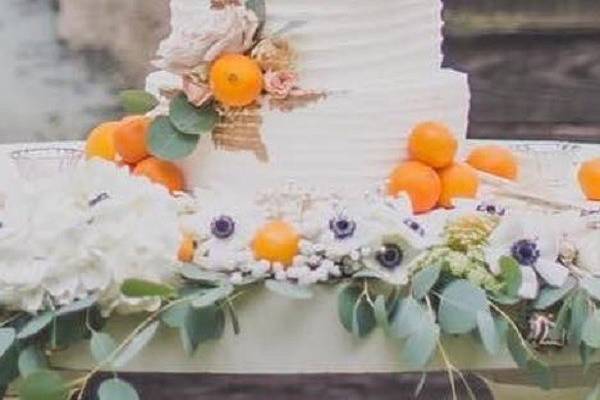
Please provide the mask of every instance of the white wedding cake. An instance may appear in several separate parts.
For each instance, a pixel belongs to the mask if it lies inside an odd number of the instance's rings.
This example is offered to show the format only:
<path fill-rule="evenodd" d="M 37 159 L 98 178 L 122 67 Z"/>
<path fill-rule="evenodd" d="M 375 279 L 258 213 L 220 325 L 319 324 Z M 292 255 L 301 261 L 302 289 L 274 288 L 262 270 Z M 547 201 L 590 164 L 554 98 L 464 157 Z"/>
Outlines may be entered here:
<path fill-rule="evenodd" d="M 470 97 L 466 76 L 456 71 L 441 69 L 442 17 L 442 4 L 440 0 L 266 0 L 266 33 L 276 32 L 286 25 L 294 27 L 284 34 L 295 54 L 295 69 L 304 88 L 321 91 L 324 95 L 319 99 L 292 110 L 284 111 L 265 102 L 261 104 L 259 135 L 264 154 L 258 157 L 256 152 L 223 148 L 208 136 L 204 137 L 194 154 L 181 161 L 189 187 L 221 192 L 226 191 L 252 196 L 262 189 L 277 187 L 291 179 L 301 185 L 357 195 L 381 183 L 396 164 L 404 158 L 407 137 L 415 124 L 427 120 L 437 120 L 449 126 L 458 137 L 465 137 Z M 206 24 L 207 14 L 213 11 L 209 0 L 171 0 L 172 34 L 160 47 L 193 33 L 198 25 Z M 178 80 L 163 73 L 153 73 L 148 80 L 148 91 L 157 93 L 162 85 L 177 85 Z"/>

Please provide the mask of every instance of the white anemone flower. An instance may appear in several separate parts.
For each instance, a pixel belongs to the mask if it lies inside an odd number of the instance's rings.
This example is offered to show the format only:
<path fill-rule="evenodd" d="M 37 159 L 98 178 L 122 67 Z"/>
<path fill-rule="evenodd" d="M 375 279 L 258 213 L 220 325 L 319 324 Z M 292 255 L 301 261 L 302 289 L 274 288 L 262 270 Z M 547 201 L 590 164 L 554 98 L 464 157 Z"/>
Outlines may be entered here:
<path fill-rule="evenodd" d="M 558 262 L 559 255 L 560 237 L 558 228 L 556 224 L 557 220 L 550 216 L 539 214 L 518 214 L 504 218 L 491 235 L 485 250 L 486 258 L 492 272 L 497 275 L 501 272 L 499 261 L 502 256 L 512 256 L 521 267 L 522 277 L 522 283 L 519 294 L 522 298 L 531 299 L 536 298 L 540 284 L 538 276 L 551 286 L 558 287 L 563 285 L 569 274 L 569 270 Z"/>

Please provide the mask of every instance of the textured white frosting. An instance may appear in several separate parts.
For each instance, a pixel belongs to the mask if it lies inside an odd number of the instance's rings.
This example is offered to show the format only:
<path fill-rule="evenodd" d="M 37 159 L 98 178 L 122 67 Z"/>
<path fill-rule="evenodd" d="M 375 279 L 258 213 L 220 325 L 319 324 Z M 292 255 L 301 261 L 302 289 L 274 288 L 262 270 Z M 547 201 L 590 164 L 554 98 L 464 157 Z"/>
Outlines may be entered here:
<path fill-rule="evenodd" d="M 359 194 L 381 182 L 405 155 L 406 138 L 414 125 L 424 120 L 438 120 L 450 126 L 459 137 L 465 137 L 470 95 L 465 75 L 441 69 L 441 0 L 267 0 L 267 32 L 276 30 L 289 21 L 303 21 L 302 25 L 288 33 L 288 38 L 298 54 L 298 70 L 302 87 L 333 92 L 327 98 L 315 104 L 286 113 L 263 106 L 261 135 L 269 155 L 269 163 L 260 162 L 252 152 L 232 152 L 216 149 L 207 137 L 197 152 L 182 163 L 190 187 L 252 195 L 258 190 L 276 186 L 291 179 L 303 185 Z M 207 12 L 209 0 L 172 0 L 172 25 L 183 26 L 195 15 Z"/>

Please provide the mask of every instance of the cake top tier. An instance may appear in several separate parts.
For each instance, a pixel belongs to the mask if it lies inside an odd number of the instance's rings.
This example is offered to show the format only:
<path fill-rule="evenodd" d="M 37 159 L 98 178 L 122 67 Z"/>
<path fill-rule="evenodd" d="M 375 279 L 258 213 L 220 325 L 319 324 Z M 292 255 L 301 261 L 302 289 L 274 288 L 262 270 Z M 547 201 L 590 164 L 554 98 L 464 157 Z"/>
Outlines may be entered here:
<path fill-rule="evenodd" d="M 440 0 L 326 0 L 266 0 L 266 31 L 273 33 L 284 29 L 297 55 L 297 70 L 305 83 L 311 87 L 330 90 L 359 89 L 365 85 L 388 84 L 393 81 L 415 78 L 439 69 L 441 64 L 442 21 L 441 16 L 442 5 Z M 241 15 L 243 7 L 234 7 L 235 1 L 225 0 L 171 0 L 173 34 L 167 41 L 199 39 L 196 33 L 206 34 L 206 27 L 210 25 L 215 32 L 234 27 L 244 29 L 243 25 L 251 23 L 246 15 Z M 208 11 L 216 3 L 230 3 L 217 13 Z"/>

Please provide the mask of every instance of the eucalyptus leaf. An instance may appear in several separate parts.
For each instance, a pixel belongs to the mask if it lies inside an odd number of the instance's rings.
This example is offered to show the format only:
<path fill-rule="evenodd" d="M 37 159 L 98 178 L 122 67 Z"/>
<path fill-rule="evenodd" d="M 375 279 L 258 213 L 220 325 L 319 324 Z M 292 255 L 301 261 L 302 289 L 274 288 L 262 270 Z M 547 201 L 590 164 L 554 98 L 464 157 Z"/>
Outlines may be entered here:
<path fill-rule="evenodd" d="M 229 284 L 225 284 L 222 286 L 211 289 L 208 289 L 197 296 L 192 300 L 192 306 L 195 308 L 201 308 L 213 305 L 220 301 L 225 299 L 229 297 L 234 291 L 233 285 Z"/>
<path fill-rule="evenodd" d="M 588 301 L 589 297 L 585 291 L 580 290 L 574 296 L 570 310 L 570 321 L 568 329 L 568 338 L 569 342 L 577 346 L 581 343 L 583 327 L 590 315 L 589 305 Z"/>
<path fill-rule="evenodd" d="M 21 351 L 18 360 L 18 366 L 21 377 L 26 377 L 38 371 L 43 370 L 48 368 L 48 362 L 46 357 L 37 346 L 32 345 Z"/>
<path fill-rule="evenodd" d="M 406 338 L 413 334 L 416 329 L 422 324 L 422 320 L 427 317 L 427 310 L 418 302 L 413 297 L 408 297 L 399 302 L 399 304 L 391 320 L 390 331 L 391 335 L 398 338 Z"/>
<path fill-rule="evenodd" d="M 427 318 L 423 318 L 420 325 L 417 328 L 408 338 L 405 344 L 402 354 L 403 359 L 410 364 L 411 367 L 418 368 L 422 368 L 430 361 L 436 350 L 440 333 L 440 327 L 434 322 L 432 318 L 428 316 Z"/>
<path fill-rule="evenodd" d="M 520 302 L 522 300 L 518 297 L 512 296 L 507 295 L 503 293 L 494 293 L 492 294 L 488 294 L 489 299 L 494 302 L 498 304 L 505 305 L 514 305 Z"/>
<path fill-rule="evenodd" d="M 581 280 L 581 285 L 588 293 L 592 297 L 596 300 L 600 300 L 600 279 L 595 277 L 587 276 Z"/>
<path fill-rule="evenodd" d="M 439 310 L 439 319 L 442 330 L 450 334 L 464 334 L 469 332 L 477 327 L 477 316 L 480 311 L 488 312 L 489 308 L 486 295 L 484 291 L 466 280 L 458 280 L 449 284 L 444 290 L 442 294 Z"/>
<path fill-rule="evenodd" d="M 507 346 L 512 357 L 516 364 L 521 368 L 525 368 L 530 357 L 527 346 L 523 342 L 521 335 L 513 329 L 509 328 L 507 332 Z"/>
<path fill-rule="evenodd" d="M 6 350 L 2 356 L 0 356 L 0 387 L 5 386 L 10 384 L 19 377 L 18 361 L 19 355 L 19 347 L 16 342 L 10 347 L 10 348 Z"/>
<path fill-rule="evenodd" d="M 177 296 L 177 291 L 172 287 L 167 285 L 139 279 L 127 279 L 121 286 L 121 291 L 125 296 L 135 298 L 152 297 L 171 298 Z"/>
<path fill-rule="evenodd" d="M 180 93 L 171 101 L 169 115 L 170 121 L 177 130 L 185 134 L 192 135 L 202 135 L 210 132 L 217 123 L 219 115 L 215 108 L 214 103 L 210 102 L 199 108 L 191 104 L 184 93 Z"/>
<path fill-rule="evenodd" d="M 139 396 L 135 388 L 128 383 L 124 381 L 117 378 L 115 378 L 108 380 L 104 381 L 100 386 L 98 390 L 98 396 L 99 400 L 139 400 Z"/>
<path fill-rule="evenodd" d="M 426 268 L 422 270 L 413 277 L 412 282 L 412 292 L 414 297 L 418 300 L 420 300 L 425 297 L 438 281 L 441 271 L 441 266 L 437 265 Z"/>
<path fill-rule="evenodd" d="M 112 364 L 115 369 L 118 369 L 124 366 L 137 356 L 137 355 L 153 338 L 158 330 L 160 323 L 156 320 L 139 333 L 120 353 L 115 359 Z"/>
<path fill-rule="evenodd" d="M 141 90 L 125 90 L 120 93 L 120 99 L 123 107 L 127 114 L 145 114 L 150 111 L 154 109 L 160 102 L 151 94 Z"/>
<path fill-rule="evenodd" d="M 148 141 L 150 152 L 155 156 L 162 159 L 174 161 L 182 159 L 192 154 L 196 148 L 200 137 L 196 135 L 189 135 L 181 132 L 174 127 L 170 121 L 169 117 L 163 116 L 159 116 L 153 122 L 151 126 Z"/>
<path fill-rule="evenodd" d="M 582 332 L 581 337 L 584 343 L 588 346 L 595 349 L 600 349 L 600 310 L 598 310 L 585 321 L 582 328 Z"/>
<path fill-rule="evenodd" d="M 480 311 L 477 315 L 477 321 L 478 331 L 481 338 L 483 344 L 487 352 L 491 355 L 497 355 L 500 349 L 500 343 L 499 336 L 496 329 L 496 325 L 492 316 L 490 312 Z"/>
<path fill-rule="evenodd" d="M 389 314 L 387 309 L 386 300 L 384 295 L 378 295 L 374 303 L 374 311 L 376 320 L 378 325 L 382 327 L 382 328 L 386 334 L 390 332 L 390 327 Z"/>
<path fill-rule="evenodd" d="M 303 286 L 287 282 L 272 280 L 267 280 L 264 285 L 271 291 L 280 295 L 293 299 L 300 300 L 304 300 L 309 299 L 313 297 L 313 293 L 311 289 L 306 286 Z"/>
<path fill-rule="evenodd" d="M 97 303 L 98 299 L 98 295 L 94 295 L 74 302 L 66 306 L 59 309 L 56 313 L 57 316 L 62 316 L 66 315 L 80 312 L 88 309 L 92 307 Z"/>
<path fill-rule="evenodd" d="M 352 323 L 352 332 L 356 337 L 363 338 L 369 335 L 373 331 L 376 326 L 376 320 L 373 308 L 365 296 L 360 296 L 354 307 Z"/>
<path fill-rule="evenodd" d="M 559 288 L 546 288 L 542 289 L 539 295 L 534 304 L 534 308 L 538 310 L 543 310 L 547 309 L 555 304 L 564 298 L 575 288 L 576 284 L 575 279 L 569 277 L 563 286 Z"/>
<path fill-rule="evenodd" d="M 553 378 L 552 373 L 550 369 L 547 364 L 537 359 L 529 359 L 526 366 L 528 372 L 533 379 L 536 384 L 541 388 L 545 390 L 551 390 L 553 383 Z"/>
<path fill-rule="evenodd" d="M 0 358 L 4 356 L 7 351 L 12 347 L 15 342 L 16 336 L 16 331 L 12 328 L 2 328 L 0 331 Z"/>
<path fill-rule="evenodd" d="M 184 326 L 187 315 L 191 310 L 191 306 L 189 302 L 181 303 L 170 306 L 167 310 L 163 311 L 160 317 L 162 322 L 168 326 L 172 328 L 180 328 Z"/>
<path fill-rule="evenodd" d="M 100 364 L 106 362 L 113 354 L 117 348 L 117 344 L 115 340 L 109 334 L 100 332 L 94 332 L 90 341 L 90 347 L 91 353 L 95 361 Z"/>
<path fill-rule="evenodd" d="M 67 385 L 60 375 L 55 372 L 45 370 L 41 370 L 33 373 L 28 376 L 20 383 L 18 392 L 21 400 L 66 400 L 68 396 L 68 387 Z"/>
<path fill-rule="evenodd" d="M 204 270 L 197 266 L 192 264 L 187 264 L 182 267 L 180 272 L 182 276 L 190 280 L 195 281 L 205 282 L 217 284 L 221 284 L 223 282 L 228 282 L 229 280 L 226 274 L 214 271 L 208 271 Z"/>
<path fill-rule="evenodd" d="M 39 333 L 49 326 L 55 318 L 55 313 L 49 311 L 36 316 L 24 326 L 18 334 L 17 337 L 20 340 L 26 339 L 31 337 Z"/>
<path fill-rule="evenodd" d="M 501 278 L 505 285 L 505 292 L 508 296 L 513 297 L 517 297 L 522 283 L 522 276 L 521 269 L 517 261 L 514 258 L 505 256 L 500 258 Z"/>
<path fill-rule="evenodd" d="M 361 288 L 355 285 L 349 285 L 342 288 L 338 296 L 338 316 L 340 321 L 343 326 L 349 333 L 353 333 L 354 307 L 360 296 L 362 292 Z"/>
<path fill-rule="evenodd" d="M 184 324 L 180 329 L 180 334 L 184 348 L 188 354 L 193 355 L 199 345 L 204 342 L 211 340 L 219 339 L 223 335 L 225 323 L 225 316 L 222 308 L 218 306 L 212 306 L 198 309 L 190 308 L 186 316 Z"/>

